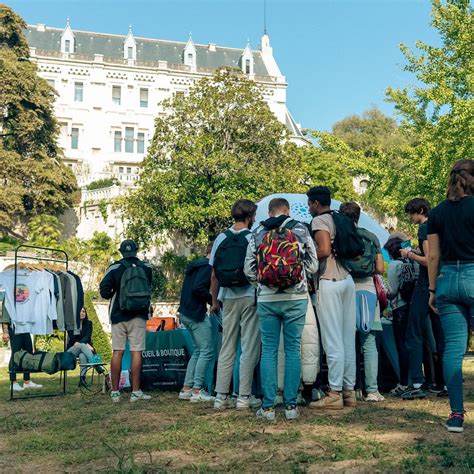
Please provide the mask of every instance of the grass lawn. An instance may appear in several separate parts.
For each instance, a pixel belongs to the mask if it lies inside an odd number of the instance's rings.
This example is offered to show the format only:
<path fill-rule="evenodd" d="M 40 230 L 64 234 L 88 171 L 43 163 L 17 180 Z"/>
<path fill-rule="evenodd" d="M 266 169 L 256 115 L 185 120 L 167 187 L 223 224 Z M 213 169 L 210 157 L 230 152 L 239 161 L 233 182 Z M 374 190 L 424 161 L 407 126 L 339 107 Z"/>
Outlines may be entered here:
<path fill-rule="evenodd" d="M 5 372 L 0 379 L 0 472 L 52 473 L 57 472 L 215 472 L 238 471 L 319 472 L 338 470 L 346 472 L 374 471 L 437 472 L 448 470 L 455 472 L 474 472 L 474 423 L 468 419 L 465 434 L 449 434 L 442 425 L 449 412 L 448 401 L 432 395 L 425 401 L 401 402 L 393 399 L 376 405 L 360 403 L 358 407 L 337 413 L 318 413 L 303 407 L 301 419 L 288 423 L 279 411 L 275 425 L 261 422 L 252 414 L 233 411 L 215 412 L 210 405 L 194 405 L 178 400 L 176 393 L 155 393 L 152 400 L 131 405 L 127 399 L 114 406 L 106 395 L 84 396 L 76 389 L 77 375 L 69 378 L 69 393 L 65 396 L 8 402 L 9 385 Z M 472 358 L 465 361 L 467 411 L 474 411 L 474 362 Z M 32 379 L 45 384 L 45 389 L 53 391 L 59 387 L 58 377 L 37 376 Z"/>

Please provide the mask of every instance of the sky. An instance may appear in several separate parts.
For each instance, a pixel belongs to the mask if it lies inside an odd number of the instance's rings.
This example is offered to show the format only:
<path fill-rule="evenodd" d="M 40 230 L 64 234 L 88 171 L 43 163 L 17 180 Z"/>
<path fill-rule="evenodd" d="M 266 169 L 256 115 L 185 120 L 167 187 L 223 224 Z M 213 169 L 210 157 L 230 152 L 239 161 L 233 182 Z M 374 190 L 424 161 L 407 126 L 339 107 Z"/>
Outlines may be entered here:
<path fill-rule="evenodd" d="M 416 82 L 411 74 L 403 71 L 405 61 L 398 44 L 403 43 L 413 48 L 417 39 L 437 46 L 440 42 L 437 32 L 430 25 L 430 0 L 266 0 L 266 24 L 273 52 L 282 73 L 288 79 L 287 105 L 295 120 L 305 128 L 329 131 L 334 123 L 350 115 L 357 114 L 375 106 L 388 115 L 394 115 L 393 106 L 385 101 L 385 91 L 388 86 L 405 87 Z M 126 35 L 130 23 L 136 36 L 182 41 L 186 41 L 190 31 L 196 43 L 244 48 L 248 38 L 253 49 L 258 49 L 264 26 L 264 0 L 24 0 L 5 1 L 30 24 L 43 23 L 48 26 L 63 27 L 68 16 L 73 29 Z"/>

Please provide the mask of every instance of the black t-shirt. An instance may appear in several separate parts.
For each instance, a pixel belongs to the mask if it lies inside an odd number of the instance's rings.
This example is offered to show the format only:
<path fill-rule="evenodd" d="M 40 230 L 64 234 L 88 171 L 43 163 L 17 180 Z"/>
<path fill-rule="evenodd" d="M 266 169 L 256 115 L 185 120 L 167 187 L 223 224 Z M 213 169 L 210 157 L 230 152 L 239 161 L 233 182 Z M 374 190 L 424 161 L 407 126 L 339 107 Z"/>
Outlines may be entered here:
<path fill-rule="evenodd" d="M 418 230 L 418 239 L 420 251 L 422 256 L 426 256 L 424 251 L 423 244 L 427 239 L 428 221 L 419 225 Z M 420 264 L 420 268 L 418 281 L 424 284 L 428 284 L 428 271 L 426 266 Z"/>
<path fill-rule="evenodd" d="M 463 261 L 474 262 L 474 196 L 467 196 L 459 201 L 452 201 L 446 200 L 441 203 L 431 211 L 428 227 L 428 234 L 439 234 L 442 262 L 448 262 Z"/>

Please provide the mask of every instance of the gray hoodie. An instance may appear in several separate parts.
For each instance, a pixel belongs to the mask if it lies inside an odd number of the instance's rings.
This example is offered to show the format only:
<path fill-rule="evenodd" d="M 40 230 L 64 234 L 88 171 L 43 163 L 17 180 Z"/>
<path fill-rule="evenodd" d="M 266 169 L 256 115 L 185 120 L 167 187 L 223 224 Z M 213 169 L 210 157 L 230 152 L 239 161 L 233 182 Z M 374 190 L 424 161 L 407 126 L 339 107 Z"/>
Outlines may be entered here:
<path fill-rule="evenodd" d="M 291 230 L 295 235 L 299 244 L 303 261 L 304 271 L 304 278 L 300 283 L 287 289 L 271 288 L 258 283 L 257 278 L 257 262 L 256 257 L 258 248 L 262 241 L 266 233 L 275 228 L 283 226 L 294 219 L 286 216 L 280 216 L 275 218 L 271 218 L 261 223 L 253 232 L 248 247 L 245 261 L 244 272 L 251 284 L 257 288 L 257 298 L 258 302 L 272 302 L 307 299 L 308 295 L 308 285 L 307 280 L 309 276 L 315 274 L 318 269 L 318 261 L 314 244 L 306 225 L 298 222 Z"/>

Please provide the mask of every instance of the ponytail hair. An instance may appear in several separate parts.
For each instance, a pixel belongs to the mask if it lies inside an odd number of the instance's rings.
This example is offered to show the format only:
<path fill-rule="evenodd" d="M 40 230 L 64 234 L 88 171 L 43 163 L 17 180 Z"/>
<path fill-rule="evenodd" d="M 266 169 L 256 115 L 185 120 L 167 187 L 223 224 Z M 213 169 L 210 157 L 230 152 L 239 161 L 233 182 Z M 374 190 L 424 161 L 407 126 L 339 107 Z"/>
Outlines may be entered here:
<path fill-rule="evenodd" d="M 460 160 L 455 163 L 451 171 L 448 182 L 447 199 L 451 201 L 459 201 L 466 195 L 470 196 L 474 195 L 474 160 L 466 160 Z"/>

